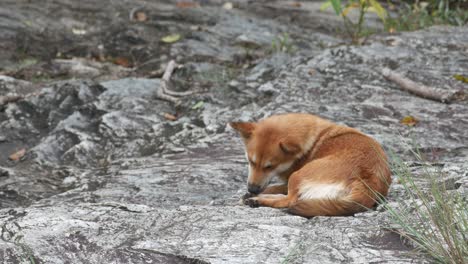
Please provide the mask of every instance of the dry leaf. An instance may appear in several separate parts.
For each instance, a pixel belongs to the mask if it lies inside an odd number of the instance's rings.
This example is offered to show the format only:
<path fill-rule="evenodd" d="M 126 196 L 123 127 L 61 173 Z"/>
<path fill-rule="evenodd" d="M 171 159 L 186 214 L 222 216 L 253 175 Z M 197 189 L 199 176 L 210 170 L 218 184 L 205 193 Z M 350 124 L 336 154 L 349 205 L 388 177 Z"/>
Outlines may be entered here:
<path fill-rule="evenodd" d="M 229 10 L 233 9 L 233 4 L 230 2 L 226 2 L 223 6 L 224 9 Z"/>
<path fill-rule="evenodd" d="M 468 77 L 463 75 L 457 74 L 456 74 L 452 76 L 454 77 L 454 78 L 459 81 L 466 83 L 468 83 Z"/>
<path fill-rule="evenodd" d="M 85 29 L 73 28 L 72 29 L 72 33 L 75 35 L 85 35 L 87 32 Z"/>
<path fill-rule="evenodd" d="M 198 25 L 191 25 L 190 28 L 190 30 L 195 31 L 201 31 L 202 29 L 202 27 Z"/>
<path fill-rule="evenodd" d="M 174 115 L 168 113 L 164 113 L 164 118 L 166 118 L 168 120 L 173 121 L 177 120 L 177 117 Z"/>
<path fill-rule="evenodd" d="M 179 2 L 175 5 L 179 8 L 190 8 L 197 7 L 200 5 L 196 2 L 183 1 Z"/>
<path fill-rule="evenodd" d="M 292 6 L 295 7 L 301 7 L 301 3 L 299 2 L 293 2 L 289 4 Z"/>
<path fill-rule="evenodd" d="M 173 43 L 178 41 L 179 39 L 180 41 L 181 35 L 179 34 L 171 34 L 173 35 L 168 35 L 162 38 L 162 42 L 167 43 Z"/>
<path fill-rule="evenodd" d="M 146 13 L 142 12 L 144 11 L 138 11 L 140 12 L 136 12 L 135 15 L 135 19 L 140 22 L 142 22 L 147 21 L 148 17 L 147 17 Z"/>
<path fill-rule="evenodd" d="M 404 118 L 400 120 L 400 123 L 408 126 L 412 126 L 411 127 L 416 125 L 419 121 L 419 120 L 412 116 L 405 116 Z"/>
<path fill-rule="evenodd" d="M 309 75 L 313 76 L 311 75 L 314 75 L 316 73 L 315 69 L 311 69 L 308 71 Z"/>
<path fill-rule="evenodd" d="M 203 101 L 201 101 L 197 102 L 194 106 L 193 105 L 191 109 L 194 110 L 198 109 L 203 107 L 204 103 Z"/>
<path fill-rule="evenodd" d="M 114 64 L 115 64 L 125 67 L 131 67 L 131 63 L 130 62 L 127 58 L 122 57 L 118 57 L 113 60 Z"/>
<path fill-rule="evenodd" d="M 26 153 L 26 149 L 24 148 L 14 153 L 9 156 L 9 159 L 13 161 L 17 161 L 21 159 Z"/>

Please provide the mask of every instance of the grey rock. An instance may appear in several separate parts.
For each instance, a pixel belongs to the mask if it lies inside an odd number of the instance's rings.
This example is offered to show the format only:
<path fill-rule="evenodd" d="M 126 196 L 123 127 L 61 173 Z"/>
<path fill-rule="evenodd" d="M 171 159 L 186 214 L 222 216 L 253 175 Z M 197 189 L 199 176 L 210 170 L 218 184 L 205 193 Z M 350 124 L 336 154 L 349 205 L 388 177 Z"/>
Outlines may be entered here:
<path fill-rule="evenodd" d="M 275 89 L 271 83 L 266 83 L 262 85 L 258 88 L 258 91 L 263 93 L 270 94 L 274 94 L 280 92 L 276 89 Z"/>
<path fill-rule="evenodd" d="M 161 83 L 160 79 L 126 78 L 107 81 L 73 80 L 47 83 L 38 88 L 38 94 L 8 105 L 0 113 L 0 134 L 9 141 L 0 143 L 0 259 L 9 264 L 31 259 L 38 263 L 314 263 L 426 263 L 430 261 L 425 255 L 412 255 L 414 248 L 402 242 L 396 233 L 387 230 L 389 215 L 382 207 L 350 217 L 318 217 L 307 219 L 291 215 L 282 210 L 267 208 L 252 209 L 239 203 L 246 189 L 247 170 L 242 141 L 227 124 L 231 121 L 253 121 L 276 113 L 295 112 L 314 113 L 342 124 L 353 126 L 374 137 L 387 150 L 411 162 L 415 137 L 423 154 L 441 167 L 441 182 L 451 186 L 453 191 L 466 193 L 467 185 L 468 106 L 465 100 L 448 105 L 423 99 L 402 91 L 374 70 L 385 65 L 419 82 L 468 88 L 450 78 L 453 74 L 467 71 L 466 56 L 467 28 L 434 27 L 421 31 L 404 33 L 397 36 L 372 36 L 366 46 L 338 46 L 340 39 L 279 20 L 269 19 L 267 15 L 286 8 L 281 3 L 253 4 L 239 0 L 232 11 L 222 10 L 221 1 L 206 1 L 201 8 L 177 9 L 174 1 L 142 1 L 150 17 L 158 17 L 158 24 L 133 22 L 124 36 L 138 43 L 146 37 L 138 34 L 143 27 L 150 32 L 154 26 L 185 33 L 180 41 L 169 46 L 159 45 L 159 36 L 150 44 L 187 62 L 186 67 L 173 75 L 174 86 L 192 87 L 194 74 L 206 74 L 201 91 L 182 99 L 185 105 L 178 108 L 153 98 Z M 100 32 L 106 24 L 122 18 L 108 15 L 113 12 L 126 12 L 135 7 L 126 1 L 115 1 L 106 10 L 104 2 L 50 1 L 50 6 L 73 13 L 83 9 L 96 15 L 96 26 L 87 30 Z M 266 51 L 275 35 L 287 31 L 297 34 L 298 50 L 295 54 L 265 54 L 250 61 L 247 68 L 236 66 L 236 57 L 249 48 Z M 21 25 L 17 16 L 6 22 L 3 5 L 0 9 L 0 30 L 0 39 L 10 39 Z M 33 86 L 15 79 L 0 78 L 1 92 L 14 92 L 22 86 L 27 95 Z M 48 17 L 44 6 L 29 2 L 41 15 L 33 28 L 46 27 L 58 31 L 56 21 Z M 393 205 L 405 191 L 396 180 L 388 197 Z M 12 162 L 6 157 L 20 147 L 28 150 L 22 162 Z M 420 122 L 413 127 L 402 125 L 400 119 L 413 114 Z M 61 26 L 68 29 L 88 24 L 71 19 Z M 28 10 L 6 1 L 5 6 L 27 15 Z M 301 13 L 294 13 L 300 21 L 311 10 L 308 1 Z M 414 161 L 411 168 L 417 176 L 423 171 L 421 165 Z M 164 113 L 173 113 L 177 120 L 165 120 Z M 227 77 L 217 74 L 228 69 L 234 74 Z M 190 109 L 198 101 L 205 102 L 202 108 Z M 195 32 L 183 31 L 194 25 L 200 25 Z M 425 187 L 425 181 L 417 181 L 418 185 Z M 8 49 L 2 58 L 13 52 Z"/>
<path fill-rule="evenodd" d="M 250 75 L 246 77 L 247 82 L 248 81 L 254 81 L 258 82 L 262 80 L 262 78 L 267 77 L 269 80 L 271 77 L 268 78 L 266 75 L 270 74 L 273 75 L 277 72 L 280 71 L 285 64 L 288 60 L 289 59 L 289 55 L 285 53 L 275 53 L 273 56 L 263 61 L 255 66 L 251 71 Z"/>

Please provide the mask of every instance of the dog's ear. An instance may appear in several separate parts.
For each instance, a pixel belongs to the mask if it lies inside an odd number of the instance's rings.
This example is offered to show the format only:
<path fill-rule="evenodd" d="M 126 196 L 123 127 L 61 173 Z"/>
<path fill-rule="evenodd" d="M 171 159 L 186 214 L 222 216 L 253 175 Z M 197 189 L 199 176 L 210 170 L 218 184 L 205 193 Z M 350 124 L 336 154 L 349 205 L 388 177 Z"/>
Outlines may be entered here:
<path fill-rule="evenodd" d="M 284 154 L 289 155 L 295 155 L 301 152 L 301 148 L 300 145 L 297 144 L 292 142 L 285 141 L 281 141 L 279 144 L 280 149 L 282 150 Z"/>
<path fill-rule="evenodd" d="M 254 130 L 255 130 L 256 124 L 252 122 L 230 122 L 229 125 L 234 129 L 239 132 L 242 137 L 244 140 L 248 140 L 251 136 Z"/>

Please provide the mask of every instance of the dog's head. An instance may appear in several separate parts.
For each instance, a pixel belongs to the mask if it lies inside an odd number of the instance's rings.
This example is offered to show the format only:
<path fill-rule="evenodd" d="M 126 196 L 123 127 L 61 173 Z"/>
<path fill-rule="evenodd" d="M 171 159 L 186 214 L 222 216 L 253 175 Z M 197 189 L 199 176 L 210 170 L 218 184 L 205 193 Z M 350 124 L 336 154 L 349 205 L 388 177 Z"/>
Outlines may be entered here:
<path fill-rule="evenodd" d="M 249 163 L 248 190 L 251 193 L 257 194 L 263 191 L 267 186 L 272 178 L 288 171 L 302 153 L 302 144 L 295 136 L 288 133 L 291 130 L 281 122 L 267 122 L 263 121 L 258 123 L 250 122 L 231 122 L 230 126 L 239 132 L 244 142 L 246 150 L 246 157 Z"/>

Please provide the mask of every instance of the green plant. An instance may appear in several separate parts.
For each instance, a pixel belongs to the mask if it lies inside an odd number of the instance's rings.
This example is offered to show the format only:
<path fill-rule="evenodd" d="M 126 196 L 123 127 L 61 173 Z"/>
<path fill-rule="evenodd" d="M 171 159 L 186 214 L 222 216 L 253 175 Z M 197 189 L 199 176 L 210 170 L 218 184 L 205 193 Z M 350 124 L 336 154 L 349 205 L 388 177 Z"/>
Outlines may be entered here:
<path fill-rule="evenodd" d="M 439 24 L 448 24 L 456 26 L 462 26 L 468 24 L 468 0 L 430 0 L 422 1 L 416 0 L 414 1 L 410 1 L 402 2 L 399 7 L 398 13 L 396 16 L 392 16 L 387 19 L 385 26 L 388 31 L 392 32 L 392 31 L 415 30 Z"/>
<path fill-rule="evenodd" d="M 292 263 L 296 262 L 300 259 L 303 249 L 304 251 L 305 244 L 304 246 L 304 242 L 302 239 L 298 241 L 298 243 L 293 246 L 289 252 L 280 262 L 282 264 Z"/>
<path fill-rule="evenodd" d="M 283 34 L 277 36 L 272 42 L 271 48 L 273 52 L 281 52 L 292 53 L 294 50 L 294 46 L 288 34 L 287 33 L 283 33 Z"/>
<path fill-rule="evenodd" d="M 384 24 L 388 15 L 387 12 L 380 4 L 377 0 L 350 0 L 345 4 L 343 5 L 341 0 L 328 0 L 321 6 L 321 10 L 325 10 L 331 6 L 334 9 L 335 13 L 343 19 L 346 31 L 353 41 L 353 42 L 358 43 L 360 38 L 364 36 L 368 35 L 369 32 L 364 29 L 364 21 L 365 15 L 369 12 L 375 12 Z M 350 11 L 356 8 L 359 12 L 357 21 L 354 21 L 348 16 Z"/>
<path fill-rule="evenodd" d="M 393 169 L 397 179 L 403 187 L 404 195 L 395 203 L 383 204 L 389 214 L 392 225 L 397 225 L 394 229 L 401 235 L 411 241 L 437 261 L 441 263 L 452 263 L 457 264 L 468 263 L 468 203 L 466 195 L 451 189 L 441 178 L 442 173 L 440 168 L 434 167 L 424 162 L 421 153 L 415 152 L 416 157 L 421 165 L 421 173 L 417 176 L 412 172 L 410 167 L 398 158 L 394 158 Z M 420 185 L 415 183 L 421 181 Z"/>
<path fill-rule="evenodd" d="M 26 263 L 35 264 L 36 262 L 32 249 L 27 245 L 19 241 L 23 239 L 23 235 L 18 235 L 15 239 L 15 240 L 14 244 L 17 246 L 21 249 L 21 253 L 20 257 L 21 259 L 21 263 Z"/>

